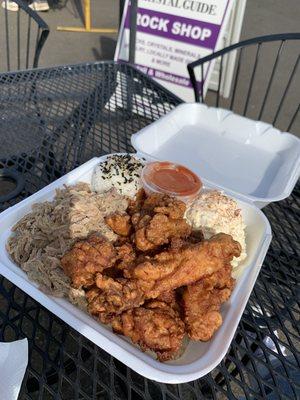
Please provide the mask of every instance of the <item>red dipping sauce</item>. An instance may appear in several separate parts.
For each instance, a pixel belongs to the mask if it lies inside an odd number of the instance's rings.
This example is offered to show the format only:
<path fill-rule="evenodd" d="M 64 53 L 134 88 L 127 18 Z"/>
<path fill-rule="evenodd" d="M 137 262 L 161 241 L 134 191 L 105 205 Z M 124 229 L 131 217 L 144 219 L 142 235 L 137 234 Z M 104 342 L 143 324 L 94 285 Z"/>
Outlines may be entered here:
<path fill-rule="evenodd" d="M 141 178 L 143 186 L 147 194 L 150 194 L 155 192 L 160 193 L 164 193 L 178 198 L 183 201 L 187 202 L 193 200 L 200 190 L 202 186 L 202 182 L 197 175 L 187 168 L 181 165 L 165 161 L 163 162 L 152 162 L 147 164 L 143 169 Z"/>

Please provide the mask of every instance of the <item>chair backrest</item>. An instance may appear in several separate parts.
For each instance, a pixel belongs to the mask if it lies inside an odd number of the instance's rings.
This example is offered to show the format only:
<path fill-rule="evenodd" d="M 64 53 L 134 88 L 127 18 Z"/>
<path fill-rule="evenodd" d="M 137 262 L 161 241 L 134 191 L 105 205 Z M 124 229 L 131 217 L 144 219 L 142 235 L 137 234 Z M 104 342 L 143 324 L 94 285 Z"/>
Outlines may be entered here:
<path fill-rule="evenodd" d="M 4 24 L 0 23 L 0 38 L 3 37 L 4 47 L 3 45 L 4 56 L 0 54 L 0 72 L 12 71 L 21 69 L 36 68 L 38 65 L 40 53 L 47 38 L 49 33 L 49 27 L 37 13 L 29 8 L 27 4 L 22 0 L 13 0 L 19 7 L 17 12 L 8 11 L 6 7 L 1 11 L 2 15 L 0 20 L 4 20 Z"/>
<path fill-rule="evenodd" d="M 194 90 L 196 101 L 204 102 L 209 105 L 229 109 L 237 113 L 256 120 L 262 120 L 271 124 L 284 131 L 300 132 L 299 112 L 300 106 L 300 75 L 299 71 L 300 47 L 300 33 L 286 33 L 259 37 L 239 42 L 203 58 L 188 64 L 188 70 Z M 208 91 L 204 99 L 203 92 L 203 79 L 208 63 L 220 58 L 220 69 L 217 89 L 213 91 Z M 230 90 L 229 97 L 225 98 L 222 94 L 226 83 L 222 77 L 227 61 L 226 56 L 231 52 L 235 52 L 236 64 L 232 74 L 232 84 Z"/>

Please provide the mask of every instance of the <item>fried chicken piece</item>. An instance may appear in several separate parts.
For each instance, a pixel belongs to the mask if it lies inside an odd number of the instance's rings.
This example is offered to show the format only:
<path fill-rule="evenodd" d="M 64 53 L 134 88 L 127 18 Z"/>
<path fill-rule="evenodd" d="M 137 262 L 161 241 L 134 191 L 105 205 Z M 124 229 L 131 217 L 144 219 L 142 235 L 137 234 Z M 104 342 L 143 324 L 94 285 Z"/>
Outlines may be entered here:
<path fill-rule="evenodd" d="M 184 247 L 189 244 L 195 244 L 200 242 L 204 240 L 204 237 L 202 231 L 198 230 L 199 231 L 192 231 L 191 235 L 184 239 L 183 238 L 175 237 L 171 238 L 170 243 L 170 249 L 174 250 L 178 250 Z"/>
<path fill-rule="evenodd" d="M 88 304 L 87 311 L 92 315 L 98 318 L 102 323 L 107 324 L 111 324 L 113 320 L 117 319 L 116 318 L 114 314 L 107 313 L 103 313 L 99 312 L 98 302 L 97 300 L 101 294 L 101 290 L 96 286 L 91 286 L 86 292 L 86 299 Z M 106 277 L 109 283 L 109 277 Z"/>
<path fill-rule="evenodd" d="M 96 286 L 92 286 L 94 287 L 90 287 L 86 292 L 86 298 L 89 304 L 89 306 L 88 311 L 89 311 L 91 315 L 98 315 L 98 309 L 96 308 L 97 304 L 96 301 L 99 296 L 101 292 L 101 290 Z"/>
<path fill-rule="evenodd" d="M 108 226 L 112 229 L 114 233 L 121 236 L 125 236 L 125 237 L 129 236 L 132 228 L 131 219 L 131 217 L 127 214 L 123 214 L 115 213 L 115 214 L 105 217 L 105 221 Z"/>
<path fill-rule="evenodd" d="M 115 264 L 115 268 L 117 268 L 120 270 L 125 270 L 131 266 L 136 259 L 136 254 L 134 249 L 131 243 L 127 242 L 125 242 L 119 246 L 115 246 L 115 247 L 117 254 L 117 263 Z"/>
<path fill-rule="evenodd" d="M 184 219 L 179 219 L 177 220 L 171 219 L 165 215 L 161 214 L 156 214 L 148 225 L 145 231 L 146 235 L 148 241 L 157 245 L 168 243 L 170 238 L 178 237 L 183 238 L 188 237 L 191 233 L 191 228 Z"/>
<path fill-rule="evenodd" d="M 98 273 L 96 279 L 96 284 L 101 290 L 96 304 L 90 306 L 98 312 L 109 314 L 119 314 L 126 310 L 134 307 L 138 307 L 148 299 L 153 299 L 164 293 L 182 286 L 191 284 L 206 276 L 210 275 L 219 270 L 229 263 L 233 257 L 239 255 L 241 248 L 238 242 L 234 241 L 230 235 L 222 234 L 218 234 L 212 238 L 196 244 L 187 244 L 185 247 L 178 250 L 171 250 L 162 252 L 152 257 L 147 257 L 145 261 L 139 264 L 134 268 L 127 270 L 130 279 L 121 279 L 111 280 L 108 284 L 105 277 Z"/>
<path fill-rule="evenodd" d="M 144 214 L 162 213 L 168 216 L 173 219 L 180 219 L 184 217 L 185 212 L 186 208 L 185 203 L 175 198 L 165 194 L 157 193 L 150 194 L 149 196 L 146 196 L 144 189 L 140 189 L 136 195 L 135 199 L 132 201 L 130 201 L 127 211 L 129 215 L 133 215 L 137 213 Z"/>
<path fill-rule="evenodd" d="M 181 318 L 181 304 L 179 301 L 180 298 L 179 297 L 176 291 L 177 290 L 172 290 L 163 293 L 153 300 L 149 300 L 152 302 L 157 301 L 162 302 L 167 304 L 179 313 L 179 314 Z"/>
<path fill-rule="evenodd" d="M 91 235 L 87 240 L 79 241 L 74 244 L 73 248 L 62 257 L 61 264 L 65 274 L 71 279 L 72 286 L 75 288 L 88 287 L 94 284 L 95 276 L 96 272 L 101 272 L 105 269 L 111 267 L 115 262 L 117 254 L 113 244 L 103 237 L 95 235 Z"/>
<path fill-rule="evenodd" d="M 147 305 L 129 310 L 116 317 L 112 321 L 112 326 L 115 332 L 129 337 L 132 341 L 140 346 L 143 351 L 151 350 L 155 352 L 160 361 L 165 361 L 176 358 L 182 345 L 183 340 L 185 333 L 184 324 L 180 318 L 178 312 L 167 304 L 161 301 L 151 301 Z"/>
<path fill-rule="evenodd" d="M 191 228 L 183 217 L 186 209 L 185 203 L 169 196 L 163 194 L 155 193 L 145 198 L 144 192 L 140 190 L 135 202 L 131 202 L 127 210 L 129 214 L 116 214 L 106 217 L 106 223 L 114 232 L 121 236 L 129 236 L 133 227 L 134 231 L 134 241 L 138 250 L 146 252 L 156 249 L 158 247 L 169 243 L 171 239 L 175 237 L 184 238 L 188 237 L 191 233 Z"/>
<path fill-rule="evenodd" d="M 222 317 L 220 311 L 221 304 L 228 300 L 234 287 L 235 281 L 231 276 L 232 269 L 229 263 L 226 266 L 215 273 L 185 288 L 183 292 L 182 298 L 184 314 L 184 320 L 189 337 L 194 340 L 209 341 L 222 323 Z"/>
<path fill-rule="evenodd" d="M 165 292 L 159 295 L 156 299 L 158 301 L 164 302 L 164 303 L 172 305 L 172 304 L 176 303 L 176 294 L 175 290 L 172 290 Z"/>
<path fill-rule="evenodd" d="M 224 267 L 211 275 L 206 277 L 203 281 L 205 284 L 205 288 L 208 290 L 215 288 L 218 289 L 222 289 L 226 288 L 230 290 L 230 293 L 233 289 L 235 284 L 235 280 L 232 276 L 232 267 L 230 264 L 226 264 Z M 226 300 L 223 301 L 227 301 L 227 298 Z"/>
<path fill-rule="evenodd" d="M 119 314 L 124 310 L 130 309 L 139 306 L 144 303 L 145 299 L 144 293 L 139 288 L 136 281 L 123 278 L 113 279 L 109 277 L 98 274 L 96 278 L 96 284 L 98 291 L 93 287 L 91 293 L 87 292 L 88 309 L 91 314 L 99 317 L 102 322 L 114 314 Z"/>
<path fill-rule="evenodd" d="M 156 193 L 149 195 L 146 199 L 143 192 L 139 192 L 135 203 L 131 203 L 128 209 L 135 232 L 134 236 L 134 240 L 138 250 L 147 252 L 165 244 L 168 244 L 173 237 L 180 237 L 187 238 L 191 233 L 191 228 L 183 218 L 185 213 L 186 207 L 185 203 L 181 201 L 164 194 Z"/>
<path fill-rule="evenodd" d="M 183 219 L 186 209 L 185 203 L 175 198 L 165 194 L 153 193 L 145 199 L 142 207 L 142 211 L 148 214 L 154 213 L 158 213 L 163 214 L 173 219 Z"/>
<path fill-rule="evenodd" d="M 162 214 L 157 214 L 149 220 L 148 224 L 144 224 L 145 220 L 145 216 L 142 222 L 145 226 L 139 227 L 138 223 L 138 228 L 135 233 L 135 243 L 138 249 L 142 251 L 147 251 L 152 250 L 162 245 L 169 243 L 170 239 L 176 237 L 188 237 L 191 232 L 191 227 L 187 224 L 186 220 L 182 219 L 175 220 L 171 219 L 166 215 Z"/>
<path fill-rule="evenodd" d="M 234 256 L 238 257 L 241 251 L 241 245 L 229 235 L 220 233 L 207 240 L 194 244 L 188 244 L 184 247 L 178 250 L 165 251 L 158 254 L 151 259 L 140 264 L 131 271 L 131 278 L 137 280 L 141 289 L 146 292 L 148 298 L 154 298 L 166 291 L 195 282 L 204 277 L 212 274 L 222 268 L 230 262 Z"/>

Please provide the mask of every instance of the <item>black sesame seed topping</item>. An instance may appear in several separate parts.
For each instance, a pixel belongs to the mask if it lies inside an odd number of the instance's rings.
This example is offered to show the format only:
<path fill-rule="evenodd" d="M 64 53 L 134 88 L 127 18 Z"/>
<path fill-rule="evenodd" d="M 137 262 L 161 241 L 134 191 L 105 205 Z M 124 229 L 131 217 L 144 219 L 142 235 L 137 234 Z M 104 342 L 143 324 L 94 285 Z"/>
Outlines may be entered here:
<path fill-rule="evenodd" d="M 120 181 L 117 181 L 120 187 L 122 180 L 124 184 L 134 182 L 136 188 L 139 186 L 135 180 L 140 178 L 141 167 L 143 167 L 145 159 L 143 158 L 140 160 L 129 154 L 124 155 L 114 155 L 107 157 L 106 161 L 105 161 L 99 165 L 100 171 L 102 172 L 102 176 L 103 180 L 110 179 L 115 176 L 119 177 Z"/>

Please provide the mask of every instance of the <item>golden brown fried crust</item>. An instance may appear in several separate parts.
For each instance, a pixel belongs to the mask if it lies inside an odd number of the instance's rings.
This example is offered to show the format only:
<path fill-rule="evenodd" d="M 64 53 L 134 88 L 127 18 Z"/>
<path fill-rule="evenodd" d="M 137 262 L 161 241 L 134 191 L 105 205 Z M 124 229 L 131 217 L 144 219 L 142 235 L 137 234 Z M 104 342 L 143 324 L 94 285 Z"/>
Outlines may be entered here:
<path fill-rule="evenodd" d="M 183 292 L 182 299 L 184 315 L 184 320 L 186 327 L 186 331 L 191 339 L 196 340 L 206 341 L 210 340 L 215 332 L 222 325 L 222 317 L 220 311 L 221 304 L 228 300 L 234 287 L 235 281 L 231 276 L 231 267 L 229 263 L 225 267 L 213 274 L 185 288 Z"/>
<path fill-rule="evenodd" d="M 118 268 L 120 270 L 124 270 L 131 267 L 131 266 L 136 259 L 137 257 L 136 253 L 133 247 L 129 242 L 126 242 L 119 246 L 116 246 L 117 256 L 117 261 L 114 268 Z"/>
<path fill-rule="evenodd" d="M 139 192 L 139 196 L 136 203 L 131 202 L 127 211 L 131 217 L 131 221 L 134 231 L 134 240 L 137 250 L 147 252 L 156 249 L 163 245 L 168 244 L 172 238 L 187 238 L 191 233 L 191 228 L 183 217 L 186 209 L 185 203 L 169 196 L 161 194 L 155 193 L 145 198 L 143 192 Z M 112 222 L 108 220 L 109 226 L 116 232 Z M 120 225 L 121 223 L 116 224 Z"/>
<path fill-rule="evenodd" d="M 199 243 L 204 240 L 204 237 L 202 231 L 193 231 L 189 237 L 185 238 L 173 237 L 170 241 L 170 250 L 179 250 L 185 247 L 190 244 L 195 244 Z"/>
<path fill-rule="evenodd" d="M 181 347 L 185 332 L 184 328 L 184 324 L 180 318 L 178 312 L 164 302 L 158 301 L 153 301 L 144 306 L 126 311 L 119 316 L 114 318 L 112 322 L 112 326 L 115 331 L 128 337 L 135 343 L 139 345 L 143 351 L 151 350 L 155 352 L 160 361 L 166 361 L 175 358 Z"/>
<path fill-rule="evenodd" d="M 172 290 L 165 292 L 159 295 L 155 300 L 163 302 L 167 304 L 172 304 L 176 303 L 176 294 L 175 290 Z"/>
<path fill-rule="evenodd" d="M 145 300 L 144 293 L 139 288 L 136 281 L 123 278 L 114 279 L 98 274 L 96 278 L 96 286 L 101 289 L 97 298 L 90 304 L 89 299 L 89 310 L 93 310 L 92 314 L 120 314 L 124 310 L 140 306 Z"/>
<path fill-rule="evenodd" d="M 101 294 L 101 290 L 97 287 L 93 286 L 86 291 L 86 297 L 88 304 L 88 312 L 95 317 L 99 319 L 102 323 L 107 324 L 111 324 L 113 320 L 117 317 L 113 314 L 105 313 L 101 313 L 99 310 L 99 299 Z"/>
<path fill-rule="evenodd" d="M 222 268 L 230 262 L 233 256 L 237 256 L 240 252 L 240 245 L 233 240 L 231 236 L 224 234 L 219 234 L 209 240 L 201 242 L 197 244 L 189 244 L 185 247 L 177 251 L 165 251 L 154 256 L 139 264 L 134 268 L 126 270 L 130 279 L 125 278 L 114 280 L 98 274 L 96 280 L 96 285 L 101 289 L 101 293 L 97 299 L 97 306 L 98 312 L 110 314 L 119 314 L 131 308 L 140 306 L 145 300 L 156 298 L 164 293 L 182 286 L 188 285 L 216 272 Z"/>
<path fill-rule="evenodd" d="M 217 271 L 222 268 L 231 261 L 234 256 L 239 256 L 241 249 L 240 244 L 232 239 L 231 235 L 219 234 L 208 240 L 195 244 L 188 244 L 179 250 L 162 252 L 153 257 L 153 259 L 144 262 L 135 267 L 131 272 L 131 277 L 139 281 L 139 285 L 147 294 L 147 298 L 155 298 L 165 291 L 171 290 L 181 286 L 188 285 L 200 279 Z"/>
<path fill-rule="evenodd" d="M 221 269 L 215 273 L 211 275 L 206 277 L 203 281 L 203 286 L 204 284 L 205 289 L 209 290 L 214 288 L 218 289 L 222 289 L 227 288 L 231 290 L 229 291 L 232 291 L 235 285 L 235 280 L 232 276 L 232 266 L 228 263 Z"/>
<path fill-rule="evenodd" d="M 142 211 L 147 214 L 158 213 L 163 214 L 173 219 L 183 219 L 186 209 L 185 203 L 177 199 L 163 194 L 155 193 L 148 196 L 145 200 L 142 207 Z"/>
<path fill-rule="evenodd" d="M 105 217 L 105 221 L 106 223 L 113 231 L 115 233 L 118 235 L 126 237 L 130 235 L 131 229 L 132 229 L 131 218 L 128 214 L 120 214 L 116 213 L 109 216 Z"/>
<path fill-rule="evenodd" d="M 144 350 L 153 350 L 161 362 L 178 356 L 186 330 L 191 339 L 208 340 L 222 323 L 220 305 L 229 298 L 235 282 L 231 277 L 231 259 L 240 255 L 241 247 L 230 235 L 218 234 L 208 240 L 203 240 L 202 232 L 192 232 L 184 217 L 185 203 L 161 194 L 156 194 L 146 197 L 144 192 L 140 191 L 136 201 L 130 203 L 126 214 L 114 214 L 106 218 L 106 222 L 120 238 L 113 244 L 97 236 L 92 236 L 86 240 L 78 242 L 61 260 L 65 273 L 71 278 L 73 286 L 85 288 L 89 313 L 105 324 L 111 324 L 115 332 L 125 335 Z"/>
<path fill-rule="evenodd" d="M 154 303 L 155 302 L 161 302 L 166 304 L 178 312 L 180 316 L 182 312 L 181 307 L 180 297 L 176 291 L 177 290 L 170 290 L 170 291 L 162 293 L 156 298 L 152 300 L 147 301 L 147 305 L 150 302 Z"/>
<path fill-rule="evenodd" d="M 65 273 L 71 280 L 72 286 L 76 288 L 88 287 L 94 284 L 95 279 L 95 275 L 97 272 L 101 272 L 106 268 L 112 267 L 116 259 L 116 251 L 112 243 L 111 243 L 106 239 L 96 235 L 92 235 L 86 240 L 77 242 L 69 252 L 68 252 L 62 257 L 61 262 L 62 267 Z"/>
<path fill-rule="evenodd" d="M 162 214 L 155 214 L 152 218 L 147 225 L 137 229 L 135 233 L 135 243 L 138 249 L 142 251 L 148 251 L 156 248 L 165 244 L 169 243 L 170 239 L 177 237 L 181 238 L 188 237 L 191 233 L 191 227 L 187 224 L 186 220 L 182 219 L 175 220 L 171 219 L 166 215 Z"/>

